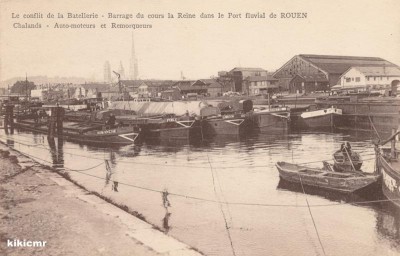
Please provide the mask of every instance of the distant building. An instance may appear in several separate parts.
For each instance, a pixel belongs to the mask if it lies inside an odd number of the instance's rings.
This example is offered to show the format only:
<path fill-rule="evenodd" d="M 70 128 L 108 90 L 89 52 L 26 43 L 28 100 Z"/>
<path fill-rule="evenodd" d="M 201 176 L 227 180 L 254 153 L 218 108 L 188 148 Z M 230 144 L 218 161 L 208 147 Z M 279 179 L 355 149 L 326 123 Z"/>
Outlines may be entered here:
<path fill-rule="evenodd" d="M 396 94 L 397 88 L 400 82 L 400 68 L 392 66 L 388 67 L 384 66 L 355 66 L 348 69 L 340 78 L 340 84 L 342 89 L 370 90 L 379 90 L 383 91 L 386 90 L 391 91 Z"/>
<path fill-rule="evenodd" d="M 259 68 L 245 68 L 237 67 L 228 72 L 228 76 L 232 77 L 234 85 L 234 91 L 242 93 L 249 94 L 249 89 L 245 83 L 244 85 L 244 81 L 247 77 L 260 76 L 267 76 L 267 72 L 265 69 Z"/>
<path fill-rule="evenodd" d="M 123 88 L 123 90 L 129 92 L 129 93 L 133 98 L 142 97 L 160 97 L 162 91 L 171 89 L 176 82 L 177 81 L 167 80 L 121 80 L 121 84 Z"/>
<path fill-rule="evenodd" d="M 207 88 L 207 96 L 213 97 L 222 96 L 223 92 L 225 92 L 223 88 L 223 85 L 216 79 L 202 79 L 198 81 L 200 81 L 204 82 L 206 84 Z"/>
<path fill-rule="evenodd" d="M 331 87 L 340 83 L 340 76 L 352 66 L 374 66 L 397 67 L 396 65 L 381 58 L 373 57 L 336 56 L 324 55 L 311 55 L 301 54 L 295 56 L 287 62 L 272 75 L 279 80 L 278 85 L 284 90 L 294 93 L 299 93 L 317 91 L 323 91 L 330 90 Z"/>
<path fill-rule="evenodd" d="M 105 92 L 110 90 L 111 88 L 109 84 L 92 83 L 88 83 L 86 84 L 82 84 L 76 87 L 75 90 L 71 96 L 71 98 L 83 99 L 84 97 L 85 99 L 92 98 L 98 98 L 102 97 L 102 92 Z"/>
<path fill-rule="evenodd" d="M 164 99 L 175 101 L 176 100 L 180 100 L 182 97 L 180 92 L 178 88 L 174 87 L 176 88 L 170 88 L 172 89 L 165 90 L 161 92 L 161 98 Z"/>
<path fill-rule="evenodd" d="M 37 99 L 42 101 L 42 100 L 46 99 L 47 90 L 41 89 L 34 89 L 29 93 L 31 93 L 30 97 L 33 98 L 37 98 Z"/>
<path fill-rule="evenodd" d="M 179 81 L 174 84 L 175 85 L 173 86 L 178 88 L 182 95 L 194 94 L 206 96 L 218 96 L 222 95 L 223 91 L 223 86 L 215 79 L 201 79 L 199 80 L 187 80 Z"/>
<path fill-rule="evenodd" d="M 203 82 L 199 82 L 195 80 L 181 80 L 183 81 L 179 81 L 174 84 L 174 87 L 178 88 L 181 94 L 181 95 L 194 94 L 200 95 L 204 95 L 207 93 L 207 89 L 205 83 Z"/>
<path fill-rule="evenodd" d="M 250 76 L 244 79 L 244 83 L 246 88 L 249 88 L 249 95 L 254 95 L 265 94 L 279 91 L 278 80 L 271 75 L 273 74 L 267 74 L 267 76 Z"/>
<path fill-rule="evenodd" d="M 169 80 L 142 80 L 141 83 L 137 89 L 137 94 L 138 92 L 139 97 L 160 97 L 162 91 L 171 89 L 175 83 L 175 81 Z"/>

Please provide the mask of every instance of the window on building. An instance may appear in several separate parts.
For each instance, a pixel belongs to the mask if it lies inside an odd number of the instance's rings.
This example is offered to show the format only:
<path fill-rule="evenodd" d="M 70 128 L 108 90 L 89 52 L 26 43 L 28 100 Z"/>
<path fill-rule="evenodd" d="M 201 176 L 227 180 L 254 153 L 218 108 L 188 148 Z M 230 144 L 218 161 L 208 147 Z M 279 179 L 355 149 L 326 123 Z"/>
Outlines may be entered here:
<path fill-rule="evenodd" d="M 374 81 L 376 81 L 376 77 L 374 77 Z"/>
<path fill-rule="evenodd" d="M 351 81 L 354 81 L 354 78 L 351 78 Z"/>
<path fill-rule="evenodd" d="M 360 82 L 360 77 L 356 77 L 355 80 L 356 82 Z"/>
<path fill-rule="evenodd" d="M 366 79 L 368 82 L 370 78 L 368 77 L 366 77 Z"/>
<path fill-rule="evenodd" d="M 351 82 L 351 78 L 346 78 L 346 82 Z"/>

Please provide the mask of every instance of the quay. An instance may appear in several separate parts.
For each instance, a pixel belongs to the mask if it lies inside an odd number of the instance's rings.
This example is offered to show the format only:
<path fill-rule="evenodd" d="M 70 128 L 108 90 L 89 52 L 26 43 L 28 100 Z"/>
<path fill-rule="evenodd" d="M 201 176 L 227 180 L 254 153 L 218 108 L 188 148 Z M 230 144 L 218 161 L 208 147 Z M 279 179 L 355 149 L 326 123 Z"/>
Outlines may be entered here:
<path fill-rule="evenodd" d="M 81 186 L 78 186 L 47 167 L 41 166 L 34 161 L 1 144 L 0 149 L 0 178 L 2 182 L 1 191 L 1 205 L 0 222 L 2 237 L 0 245 L 0 250 L 7 255 L 31 255 L 39 253 L 45 255 L 130 255 L 153 256 L 163 255 L 190 256 L 203 255 L 187 245 L 156 229 L 152 225 L 105 201 Z M 7 247 L 4 240 L 25 239 L 46 241 L 46 245 L 42 247 Z"/>

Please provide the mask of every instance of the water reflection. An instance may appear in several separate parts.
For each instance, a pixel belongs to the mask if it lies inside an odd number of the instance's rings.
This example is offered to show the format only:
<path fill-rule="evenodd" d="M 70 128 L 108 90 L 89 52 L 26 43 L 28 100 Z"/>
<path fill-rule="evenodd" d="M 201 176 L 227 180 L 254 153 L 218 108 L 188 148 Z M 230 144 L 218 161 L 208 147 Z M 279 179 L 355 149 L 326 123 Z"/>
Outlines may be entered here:
<path fill-rule="evenodd" d="M 242 136 L 216 136 L 208 140 L 190 144 L 171 141 L 161 143 L 134 145 L 118 147 L 103 147 L 65 142 L 46 142 L 46 148 L 38 147 L 36 151 L 27 145 L 17 144 L 18 149 L 34 156 L 56 163 L 63 157 L 65 166 L 72 169 L 87 170 L 83 173 L 103 178 L 98 179 L 75 172 L 70 175 L 90 190 L 100 192 L 118 203 L 126 205 L 144 215 L 148 221 L 159 226 L 164 231 L 190 245 L 197 247 L 207 255 L 231 255 L 219 204 L 172 195 L 177 194 L 215 200 L 208 157 L 215 172 L 218 176 L 219 190 L 224 197 L 223 201 L 262 204 L 288 205 L 305 203 L 299 195 L 303 193 L 300 186 L 279 181 L 279 175 L 274 164 L 278 161 L 285 161 L 318 167 L 322 167 L 322 160 L 332 159 L 332 153 L 338 149 L 343 141 L 351 141 L 353 149 L 360 153 L 364 159 L 365 171 L 373 171 L 374 161 L 366 159 L 375 155 L 370 141 L 375 136 L 370 133 L 342 133 L 310 132 L 297 133 L 277 132 L 256 132 Z M 399 211 L 386 207 L 387 204 L 367 203 L 382 198 L 379 188 L 350 195 L 338 194 L 305 186 L 305 191 L 309 195 L 311 204 L 322 205 L 326 204 L 347 203 L 339 206 L 329 207 L 313 207 L 312 211 L 329 255 L 343 255 L 351 248 L 357 247 L 357 255 L 386 255 L 400 252 L 400 219 Z M 311 255 L 316 253 L 313 246 L 317 243 L 307 210 L 303 208 L 287 208 L 238 205 L 230 205 L 224 209 L 229 216 L 229 225 L 237 255 Z M 22 141 L 28 144 L 42 144 L 43 136 L 29 135 L 25 134 L 21 137 L 17 134 L 9 137 L 15 138 L 15 143 Z M 9 143 L 15 144 L 10 138 Z"/>
<path fill-rule="evenodd" d="M 54 137 L 53 138 L 49 137 L 47 137 L 48 144 L 49 146 L 52 159 L 53 167 L 57 169 L 63 169 L 64 167 L 64 162 L 63 143 L 64 143 L 62 138 L 60 136 L 57 140 L 57 146 Z"/>
<path fill-rule="evenodd" d="M 162 198 L 163 206 L 165 210 L 165 214 L 163 220 L 162 218 L 163 228 L 166 233 L 168 233 L 170 229 L 169 222 L 169 218 L 171 217 L 171 213 L 168 210 L 169 207 L 171 207 L 170 200 L 169 202 L 168 196 L 169 194 L 167 190 L 164 190 L 162 194 Z"/>
<path fill-rule="evenodd" d="M 119 183 L 118 178 L 118 174 L 116 170 L 117 163 L 116 162 L 115 152 L 111 151 L 110 152 L 110 160 L 104 160 L 105 162 L 105 167 L 106 171 L 105 182 L 103 190 L 110 184 L 110 180 L 112 182 L 111 186 L 111 190 L 115 192 L 119 192 L 118 187 Z"/>
<path fill-rule="evenodd" d="M 399 248 L 400 246 L 400 209 L 391 203 L 382 203 L 380 206 L 381 210 L 377 211 L 377 218 L 376 223 L 377 231 L 385 238 L 391 241 L 394 245 Z"/>
<path fill-rule="evenodd" d="M 331 201 L 338 202 L 352 203 L 353 202 L 357 203 L 358 202 L 362 203 L 365 202 L 385 199 L 380 189 L 381 183 L 376 183 L 371 186 L 362 189 L 353 193 L 342 193 L 334 191 L 326 190 L 318 188 L 304 184 L 304 192 L 309 195 L 313 195 L 322 197 Z M 279 190 L 285 190 L 303 194 L 303 192 L 301 184 L 289 182 L 282 179 L 280 179 L 277 188 Z M 371 205 L 374 206 L 374 204 Z"/>

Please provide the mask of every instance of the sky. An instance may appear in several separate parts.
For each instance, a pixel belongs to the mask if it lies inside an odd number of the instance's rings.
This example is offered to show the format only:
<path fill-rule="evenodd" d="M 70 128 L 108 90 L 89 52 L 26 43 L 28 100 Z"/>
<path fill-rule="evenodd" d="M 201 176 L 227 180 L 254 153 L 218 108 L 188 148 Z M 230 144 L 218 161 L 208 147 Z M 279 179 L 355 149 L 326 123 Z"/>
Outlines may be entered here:
<path fill-rule="evenodd" d="M 172 0 L 168 1 L 118 0 L 109 1 L 89 0 L 84 1 L 30 0 L 0 0 L 0 81 L 19 76 L 46 75 L 50 77 L 57 76 L 79 76 L 103 81 L 104 61 L 109 61 L 112 69 L 117 71 L 121 61 L 128 75 L 131 55 L 132 30 L 134 34 L 136 55 L 139 63 L 139 79 L 180 79 L 181 73 L 188 79 L 206 78 L 217 75 L 218 71 L 228 71 L 235 67 L 260 67 L 272 71 L 279 68 L 296 54 L 316 54 L 381 57 L 400 66 L 400 0 L 338 0 L 334 1 L 320 0 L 295 1 L 281 0 L 277 1 L 271 0 L 224 1 L 216 0 Z M 98 13 L 99 19 L 57 19 L 13 18 L 11 14 L 28 14 L 41 13 L 45 16 L 50 13 Z M 105 23 L 109 27 L 112 22 L 130 24 L 151 24 L 153 28 L 131 29 L 100 28 L 100 24 Z M 54 29 L 54 23 L 91 23 L 96 25 L 96 29 Z M 307 13 L 307 18 L 297 19 L 283 19 L 279 17 L 282 12 L 296 12 Z M 39 29 L 13 28 L 14 23 L 38 23 L 43 27 Z M 134 19 L 107 19 L 109 12 L 119 14 L 134 14 Z M 266 13 L 267 19 L 247 19 L 243 17 L 246 12 L 253 13 Z M 175 14 L 175 19 L 148 19 L 148 14 L 168 14 Z M 201 13 L 212 14 L 224 13 L 225 18 L 203 19 L 199 17 Z M 195 19 L 176 19 L 177 12 L 197 14 Z M 241 13 L 242 18 L 226 18 L 227 13 Z M 135 15 L 140 12 L 146 17 L 139 20 Z M 268 18 L 272 12 L 279 16 L 274 19 Z"/>

